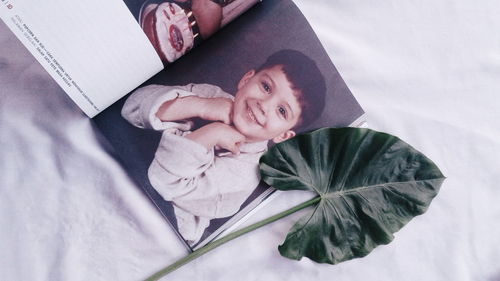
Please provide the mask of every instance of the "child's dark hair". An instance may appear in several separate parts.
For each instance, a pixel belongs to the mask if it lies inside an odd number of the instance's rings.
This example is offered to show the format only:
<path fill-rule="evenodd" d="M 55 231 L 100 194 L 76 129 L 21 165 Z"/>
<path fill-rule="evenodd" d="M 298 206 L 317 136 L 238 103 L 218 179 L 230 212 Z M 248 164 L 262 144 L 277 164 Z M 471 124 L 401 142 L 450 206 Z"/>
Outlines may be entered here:
<path fill-rule="evenodd" d="M 294 89 L 298 92 L 297 97 L 302 110 L 301 118 L 293 129 L 306 127 L 318 118 L 324 109 L 326 88 L 324 77 L 314 61 L 300 51 L 285 49 L 276 52 L 267 58 L 266 62 L 257 69 L 257 72 L 279 65 L 282 66 L 282 70 Z"/>

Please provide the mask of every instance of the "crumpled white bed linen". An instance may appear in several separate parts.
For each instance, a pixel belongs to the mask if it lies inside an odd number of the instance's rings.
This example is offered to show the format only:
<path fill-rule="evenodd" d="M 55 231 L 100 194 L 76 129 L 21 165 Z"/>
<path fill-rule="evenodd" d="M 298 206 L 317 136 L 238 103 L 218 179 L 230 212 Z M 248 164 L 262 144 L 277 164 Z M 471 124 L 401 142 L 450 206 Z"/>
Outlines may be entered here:
<path fill-rule="evenodd" d="M 164 280 L 350 280 L 412 280 L 500 281 L 500 188 L 498 184 L 500 173 L 500 81 L 500 18 L 500 4 L 492 0 L 473 2 L 463 0 L 421 1 L 379 1 L 371 3 L 355 1 L 301 1 L 295 1 L 308 18 L 348 85 L 368 114 L 369 127 L 397 135 L 433 159 L 448 178 L 426 214 L 414 219 L 396 235 L 392 244 L 378 247 L 369 256 L 332 266 L 316 264 L 305 258 L 299 262 L 280 257 L 277 249 L 293 222 L 302 214 L 296 214 L 229 243 L 169 275 Z M 91 120 L 84 116 L 2 23 L 0 23 L 0 280 L 141 280 L 186 254 L 185 248 L 153 205 L 135 185 L 101 142 Z M 255 221 L 280 211 L 303 199 L 300 191 L 279 195 L 249 220 Z"/>

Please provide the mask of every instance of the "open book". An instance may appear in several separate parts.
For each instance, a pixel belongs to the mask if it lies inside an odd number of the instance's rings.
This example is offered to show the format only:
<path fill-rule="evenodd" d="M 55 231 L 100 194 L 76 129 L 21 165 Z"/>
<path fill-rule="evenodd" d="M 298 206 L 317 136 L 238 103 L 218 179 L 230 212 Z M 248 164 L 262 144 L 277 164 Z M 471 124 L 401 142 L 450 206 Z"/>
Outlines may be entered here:
<path fill-rule="evenodd" d="M 364 120 L 364 112 L 349 90 L 302 14 L 290 0 L 273 1 L 237 0 L 171 0 L 47 1 L 37 4 L 14 0 L 1 0 L 0 15 L 2 19 L 71 98 L 95 123 L 132 178 L 137 182 L 191 250 L 199 248 L 227 230 L 269 197 L 274 189 L 259 182 L 258 160 L 271 144 L 291 139 L 298 133 L 321 127 L 359 126 Z"/>

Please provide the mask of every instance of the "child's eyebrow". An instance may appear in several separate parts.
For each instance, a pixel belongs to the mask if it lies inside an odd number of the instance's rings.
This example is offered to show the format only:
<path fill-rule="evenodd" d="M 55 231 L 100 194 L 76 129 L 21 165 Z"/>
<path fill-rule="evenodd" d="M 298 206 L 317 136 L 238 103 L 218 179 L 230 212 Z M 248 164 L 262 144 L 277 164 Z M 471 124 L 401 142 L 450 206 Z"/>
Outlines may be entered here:
<path fill-rule="evenodd" d="M 271 83 L 271 87 L 274 88 L 276 87 L 274 86 L 276 86 L 274 81 L 270 75 L 266 73 L 264 73 L 264 77 L 268 77 L 266 78 L 269 79 Z"/>

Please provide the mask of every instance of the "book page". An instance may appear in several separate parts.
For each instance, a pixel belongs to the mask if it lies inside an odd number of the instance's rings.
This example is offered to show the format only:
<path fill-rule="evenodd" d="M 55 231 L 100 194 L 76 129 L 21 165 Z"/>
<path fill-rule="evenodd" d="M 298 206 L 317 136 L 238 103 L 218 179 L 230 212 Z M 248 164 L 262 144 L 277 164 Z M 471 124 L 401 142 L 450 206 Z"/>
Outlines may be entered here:
<path fill-rule="evenodd" d="M 0 17 L 70 97 L 88 116 L 92 117 L 138 86 L 163 68 L 162 64 L 146 36 L 122 0 L 110 0 L 104 1 L 92 0 L 80 1 L 58 0 L 36 1 L 0 0 Z"/>
<path fill-rule="evenodd" d="M 290 0 L 264 1 L 255 6 L 180 59 L 163 70 L 138 88 L 93 119 L 101 132 L 109 142 L 131 176 L 150 198 L 190 249 L 198 249 L 240 219 L 269 195 L 272 190 L 266 184 L 259 184 L 258 163 L 260 156 L 273 144 L 293 138 L 295 134 L 323 127 L 342 127 L 359 124 L 364 113 L 301 12 Z"/>

